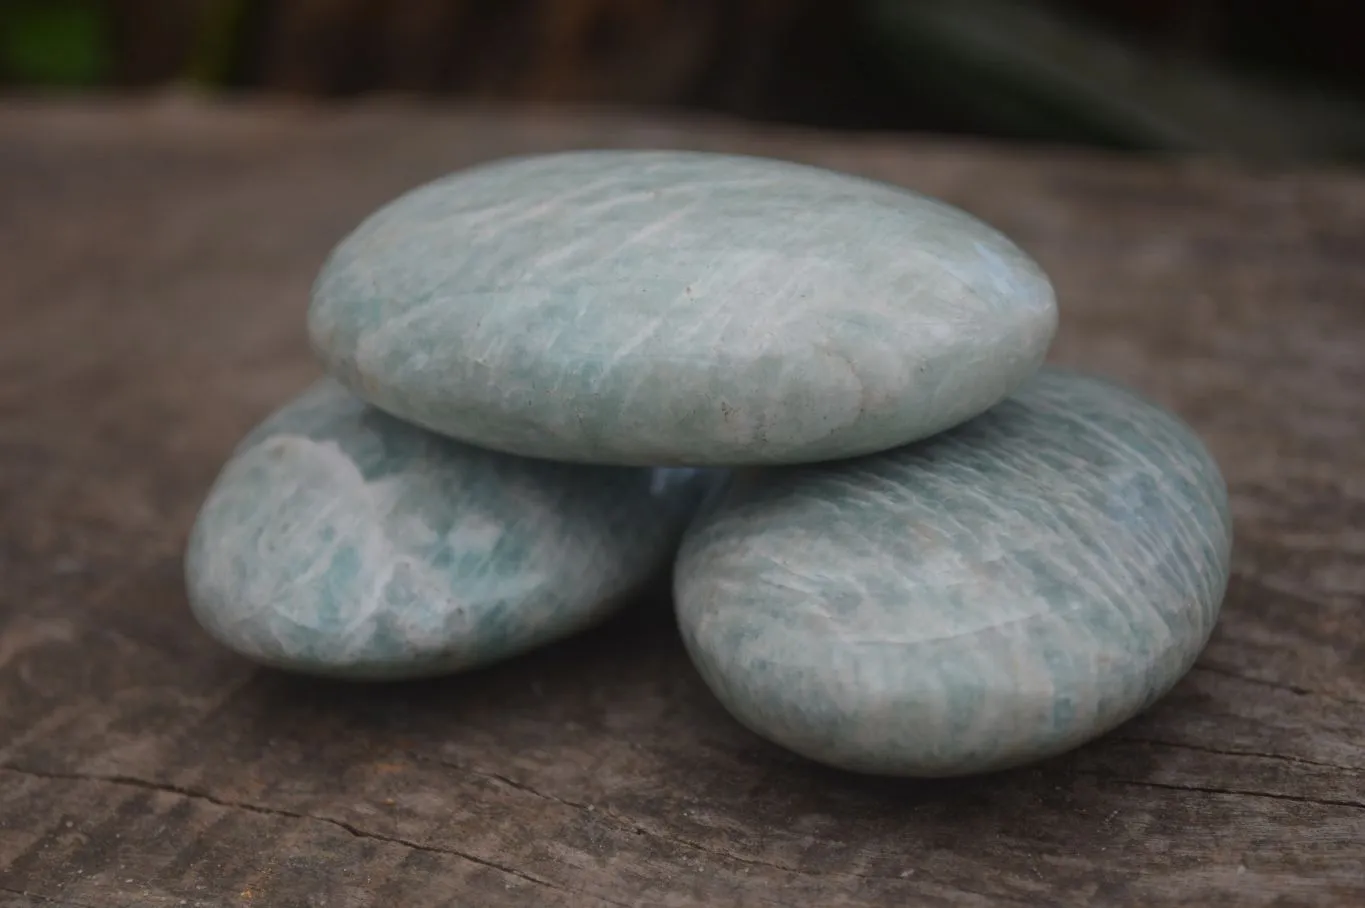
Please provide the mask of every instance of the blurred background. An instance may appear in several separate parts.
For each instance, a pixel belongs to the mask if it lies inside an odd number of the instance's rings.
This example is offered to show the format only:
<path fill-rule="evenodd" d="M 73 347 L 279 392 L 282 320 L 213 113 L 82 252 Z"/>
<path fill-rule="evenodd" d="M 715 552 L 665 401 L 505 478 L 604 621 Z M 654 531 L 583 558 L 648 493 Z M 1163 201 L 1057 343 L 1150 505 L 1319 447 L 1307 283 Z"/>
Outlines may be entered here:
<path fill-rule="evenodd" d="M 1355 0 L 0 0 L 0 89 L 8 92 L 197 90 L 234 96 L 257 93 L 338 98 L 384 92 L 467 102 L 680 109 L 847 130 L 908 130 L 1109 148 L 1212 152 L 1260 162 L 1365 162 L 1365 2 Z"/>

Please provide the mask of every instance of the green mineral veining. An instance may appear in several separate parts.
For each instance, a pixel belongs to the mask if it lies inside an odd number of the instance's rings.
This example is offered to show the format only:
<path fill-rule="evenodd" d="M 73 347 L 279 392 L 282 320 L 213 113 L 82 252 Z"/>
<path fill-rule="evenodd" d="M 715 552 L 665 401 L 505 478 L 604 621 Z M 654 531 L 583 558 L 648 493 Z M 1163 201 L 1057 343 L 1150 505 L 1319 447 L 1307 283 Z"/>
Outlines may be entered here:
<path fill-rule="evenodd" d="M 747 465 L 815 461 L 874 452 L 947 429 L 999 402 L 1038 369 L 1056 329 L 1057 311 L 1051 284 L 1036 263 L 1001 233 L 956 208 L 891 185 L 783 161 L 690 152 L 590 151 L 505 160 L 465 170 L 416 189 L 378 210 L 337 246 L 315 284 L 308 322 L 313 345 L 329 372 L 368 402 L 400 417 L 481 447 L 567 461 L 645 465 Z"/>
<path fill-rule="evenodd" d="M 1005 768 L 1063 752 L 1121 724 L 1160 698 L 1187 672 L 1210 636 L 1228 579 L 1232 532 L 1224 481 L 1199 439 L 1170 413 L 1112 384 L 1049 368 L 1006 402 L 974 420 L 933 439 L 857 460 L 740 476 L 706 508 L 686 537 L 676 572 L 677 609 L 684 640 L 701 674 L 725 706 L 753 731 L 812 759 L 861 772 L 913 776 L 947 776 Z"/>
<path fill-rule="evenodd" d="M 485 451 L 419 429 L 370 408 L 330 380 L 320 383 L 270 417 L 242 442 L 215 482 L 192 530 L 186 561 L 190 601 L 200 623 L 225 645 L 258 662 L 296 671 L 360 679 L 433 675 L 490 663 L 572 633 L 609 615 L 645 584 L 665 574 L 684 525 L 709 478 L 704 474 L 559 464 Z"/>

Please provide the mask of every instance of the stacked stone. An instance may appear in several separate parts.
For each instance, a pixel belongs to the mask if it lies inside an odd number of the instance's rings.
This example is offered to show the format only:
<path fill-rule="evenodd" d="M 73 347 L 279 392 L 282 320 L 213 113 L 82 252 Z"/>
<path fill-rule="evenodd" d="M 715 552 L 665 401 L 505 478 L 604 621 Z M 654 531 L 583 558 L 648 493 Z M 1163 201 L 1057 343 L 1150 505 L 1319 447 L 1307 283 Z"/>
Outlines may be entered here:
<path fill-rule="evenodd" d="M 951 206 L 892 186 L 789 162 L 701 153 L 592 151 L 505 160 L 454 174 L 406 194 L 369 217 L 332 252 L 314 286 L 307 328 L 328 377 L 266 420 L 235 451 L 203 504 L 186 553 L 189 596 L 200 623 L 221 642 L 254 661 L 290 670 L 356 679 L 427 677 L 499 661 L 590 626 L 672 571 L 678 628 L 699 674 L 730 713 L 756 733 L 812 759 L 859 772 L 938 777 L 1004 768 L 1062 752 L 1115 727 L 1155 702 L 1189 669 L 1211 633 L 1228 579 L 1231 529 L 1223 478 L 1199 439 L 1172 414 L 1111 383 L 1043 365 L 1059 319 L 1052 286 L 1041 268 L 1002 234 Z"/>

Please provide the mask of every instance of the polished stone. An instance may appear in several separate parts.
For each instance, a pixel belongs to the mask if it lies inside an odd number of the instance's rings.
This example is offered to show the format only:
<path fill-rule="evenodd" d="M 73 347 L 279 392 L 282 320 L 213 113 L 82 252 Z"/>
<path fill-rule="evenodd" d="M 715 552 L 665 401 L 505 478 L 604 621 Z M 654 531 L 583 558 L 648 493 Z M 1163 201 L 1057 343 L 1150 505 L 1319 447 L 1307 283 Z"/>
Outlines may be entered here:
<path fill-rule="evenodd" d="M 734 716 L 760 735 L 820 762 L 867 773 L 933 777 L 996 770 L 1061 753 L 1117 726 L 1158 700 L 1190 668 L 1215 624 L 1229 574 L 1231 531 L 1224 481 L 1200 440 L 1172 414 L 1106 381 L 1048 369 L 991 412 L 934 439 L 858 460 L 737 476 L 699 515 L 684 543 L 675 574 L 678 618 L 688 650 L 705 681 Z"/>
<path fill-rule="evenodd" d="M 1052 287 L 1036 263 L 1001 233 L 953 207 L 887 184 L 783 161 L 687 152 L 593 151 L 504 160 L 463 171 L 415 189 L 374 213 L 336 247 L 315 283 L 309 317 L 311 343 L 329 372 L 378 408 L 467 442 L 498 450 L 569 461 L 649 465 L 717 465 L 810 462 L 878 451 L 949 428 L 998 402 L 1037 370 L 1054 335 L 1057 313 Z"/>
<path fill-rule="evenodd" d="M 186 558 L 187 585 L 195 617 L 220 642 L 256 662 L 300 672 L 360 679 L 427 676 L 487 664 L 572 633 L 605 617 L 648 581 L 665 577 L 682 530 L 702 492 L 708 476 L 681 471 L 576 466 L 524 459 L 480 450 L 406 424 L 364 405 L 330 379 L 318 384 L 268 418 L 240 444 L 214 484 L 192 530 Z"/>

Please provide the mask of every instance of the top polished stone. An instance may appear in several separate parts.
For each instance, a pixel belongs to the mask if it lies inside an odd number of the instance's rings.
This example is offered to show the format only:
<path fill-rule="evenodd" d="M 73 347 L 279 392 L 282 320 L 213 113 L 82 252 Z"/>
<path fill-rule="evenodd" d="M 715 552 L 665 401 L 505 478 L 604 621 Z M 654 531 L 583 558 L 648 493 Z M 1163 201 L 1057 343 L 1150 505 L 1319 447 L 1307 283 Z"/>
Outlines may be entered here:
<path fill-rule="evenodd" d="M 1037 265 L 1001 233 L 953 207 L 890 185 L 788 162 L 704 153 L 593 151 L 504 160 L 454 174 L 408 193 L 373 214 L 335 248 L 315 284 L 309 316 L 310 340 L 327 369 L 366 401 L 401 418 L 490 449 L 567 461 L 668 465 L 737 465 L 819 461 L 882 450 L 950 428 L 996 404 L 1038 369 L 1055 331 L 1057 315 L 1051 283 Z"/>

